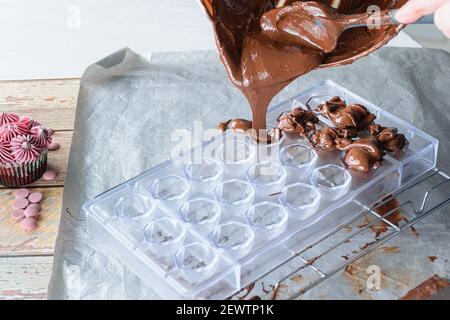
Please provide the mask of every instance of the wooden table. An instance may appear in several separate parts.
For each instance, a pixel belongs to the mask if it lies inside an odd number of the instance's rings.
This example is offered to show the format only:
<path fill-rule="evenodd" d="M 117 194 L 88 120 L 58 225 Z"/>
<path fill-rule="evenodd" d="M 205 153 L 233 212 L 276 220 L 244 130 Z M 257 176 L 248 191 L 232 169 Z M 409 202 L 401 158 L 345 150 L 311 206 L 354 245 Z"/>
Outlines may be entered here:
<path fill-rule="evenodd" d="M 58 230 L 64 184 L 74 123 L 75 110 L 79 84 L 79 79 L 66 79 L 62 80 L 4 81 L 0 81 L 0 112 L 12 112 L 30 116 L 47 126 L 55 130 L 55 140 L 61 144 L 61 149 L 49 154 L 48 164 L 49 168 L 56 169 L 59 174 L 56 180 L 48 182 L 41 180 L 29 186 L 30 190 L 43 192 L 41 219 L 38 228 L 31 232 L 25 232 L 21 230 L 19 224 L 10 218 L 11 206 L 13 189 L 4 188 L 0 187 L 0 299 L 45 299 L 49 280 L 51 275 L 54 246 Z"/>

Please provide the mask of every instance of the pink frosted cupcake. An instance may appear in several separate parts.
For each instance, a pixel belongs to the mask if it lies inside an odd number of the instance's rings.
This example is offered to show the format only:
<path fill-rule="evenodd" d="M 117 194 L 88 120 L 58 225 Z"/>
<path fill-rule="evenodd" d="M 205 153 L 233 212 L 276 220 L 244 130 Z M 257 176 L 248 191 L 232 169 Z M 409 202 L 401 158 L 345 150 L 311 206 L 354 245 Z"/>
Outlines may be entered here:
<path fill-rule="evenodd" d="M 0 184 L 10 187 L 16 187 L 31 183 L 39 179 L 46 170 L 48 146 L 52 141 L 53 131 L 44 127 L 37 122 L 30 118 L 8 113 L 0 113 Z"/>

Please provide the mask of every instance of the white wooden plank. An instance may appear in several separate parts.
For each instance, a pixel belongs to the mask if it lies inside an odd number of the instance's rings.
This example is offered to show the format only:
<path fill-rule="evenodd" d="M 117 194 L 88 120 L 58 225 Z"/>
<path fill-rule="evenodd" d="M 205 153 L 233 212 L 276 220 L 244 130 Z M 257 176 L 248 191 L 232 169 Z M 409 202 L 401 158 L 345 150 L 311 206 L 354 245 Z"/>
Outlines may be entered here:
<path fill-rule="evenodd" d="M 51 274 L 53 257 L 16 257 L 14 258 L 0 258 L 0 300 L 39 300 L 46 299 L 47 293 L 47 289 Z"/>

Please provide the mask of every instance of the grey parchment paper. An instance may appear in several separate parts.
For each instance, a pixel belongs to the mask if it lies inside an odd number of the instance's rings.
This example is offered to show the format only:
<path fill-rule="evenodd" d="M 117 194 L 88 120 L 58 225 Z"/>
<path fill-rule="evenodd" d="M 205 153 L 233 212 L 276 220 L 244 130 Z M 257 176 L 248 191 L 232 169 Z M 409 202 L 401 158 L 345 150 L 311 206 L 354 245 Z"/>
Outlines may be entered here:
<path fill-rule="evenodd" d="M 83 214 L 79 211 L 83 203 L 97 195 L 168 159 L 172 148 L 171 133 L 174 128 L 192 129 L 194 121 L 203 121 L 203 128 L 214 128 L 219 121 L 239 117 L 249 117 L 249 109 L 242 95 L 230 83 L 216 53 L 212 51 L 198 52 L 153 54 L 150 61 L 124 48 L 89 67 L 81 80 L 74 133 L 65 188 L 60 228 L 55 251 L 53 273 L 49 287 L 49 299 L 146 299 L 159 298 L 155 292 L 141 283 L 139 279 L 112 257 L 104 255 L 101 250 L 90 243 Z M 274 103 L 284 100 L 325 79 L 330 79 L 440 139 L 439 166 L 449 172 L 450 104 L 450 56 L 447 52 L 422 49 L 385 48 L 351 65 L 332 69 L 315 71 L 294 82 L 276 97 Z M 421 237 L 412 240 L 407 234 L 397 237 L 400 248 L 395 258 L 377 260 L 382 270 L 392 268 L 393 263 L 399 269 L 414 266 L 413 281 L 390 275 L 396 286 L 392 289 L 361 295 L 361 290 L 355 290 L 346 275 L 338 274 L 308 294 L 305 298 L 397 298 L 434 273 L 447 278 L 450 270 L 446 259 L 450 256 L 447 215 L 434 215 L 423 223 Z M 439 256 L 433 264 L 426 260 L 427 255 Z"/>

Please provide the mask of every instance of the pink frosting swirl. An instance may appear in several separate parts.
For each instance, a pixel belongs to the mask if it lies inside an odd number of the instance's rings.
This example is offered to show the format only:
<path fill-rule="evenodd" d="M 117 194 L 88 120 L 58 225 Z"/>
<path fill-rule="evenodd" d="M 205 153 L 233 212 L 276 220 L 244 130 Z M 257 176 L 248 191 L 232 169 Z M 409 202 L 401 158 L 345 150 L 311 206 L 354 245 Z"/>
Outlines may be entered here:
<path fill-rule="evenodd" d="M 1 126 L 0 127 L 0 140 L 10 142 L 13 138 L 18 136 L 21 135 L 27 135 L 29 132 L 29 130 L 25 125 L 18 122 L 14 122 L 16 123 L 8 123 Z"/>
<path fill-rule="evenodd" d="M 5 141 L 0 141 L 0 163 L 5 164 L 14 162 L 14 158 L 11 152 L 11 146 L 9 142 Z"/>
<path fill-rule="evenodd" d="M 33 142 L 34 138 L 30 135 L 22 135 L 16 137 L 11 140 L 11 145 L 12 155 L 14 156 L 14 160 L 19 163 L 22 163 L 34 161 L 38 159 L 40 155 L 40 149 Z"/>
<path fill-rule="evenodd" d="M 19 116 L 15 114 L 12 113 L 2 112 L 0 114 L 0 126 L 2 126 L 6 124 L 13 123 L 19 120 Z"/>
<path fill-rule="evenodd" d="M 38 122 L 34 120 L 31 117 L 27 116 L 22 116 L 24 115 L 20 116 L 18 120 L 17 121 L 21 126 L 26 127 L 29 129 L 36 126 L 40 126 L 42 125 Z"/>
<path fill-rule="evenodd" d="M 35 126 L 30 129 L 30 133 L 34 139 L 34 143 L 37 147 L 42 148 L 47 148 L 48 146 L 52 141 L 53 130 L 52 129 L 48 129 L 42 126 Z"/>

